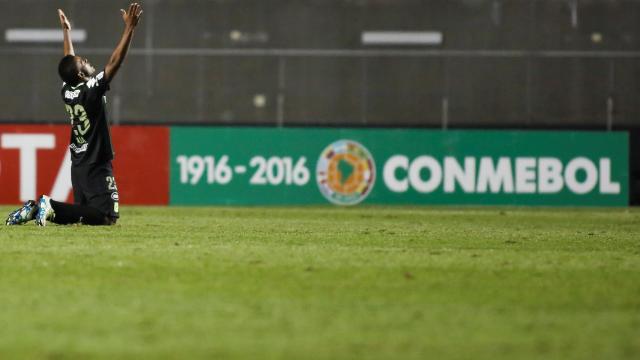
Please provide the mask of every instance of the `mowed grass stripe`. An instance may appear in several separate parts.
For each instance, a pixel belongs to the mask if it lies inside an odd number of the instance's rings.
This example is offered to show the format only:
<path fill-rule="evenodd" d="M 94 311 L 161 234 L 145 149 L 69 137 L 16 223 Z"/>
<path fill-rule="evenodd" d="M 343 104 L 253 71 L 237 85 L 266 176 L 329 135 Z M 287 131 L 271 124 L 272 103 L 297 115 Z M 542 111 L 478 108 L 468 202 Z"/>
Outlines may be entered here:
<path fill-rule="evenodd" d="M 82 226 L 4 227 L 0 232 L 0 331 L 0 358 L 186 358 L 380 359 L 551 358 L 638 358 L 640 352 L 640 212 L 635 209 L 571 209 L 368 207 L 183 208 L 123 207 L 120 224 L 109 229 Z"/>

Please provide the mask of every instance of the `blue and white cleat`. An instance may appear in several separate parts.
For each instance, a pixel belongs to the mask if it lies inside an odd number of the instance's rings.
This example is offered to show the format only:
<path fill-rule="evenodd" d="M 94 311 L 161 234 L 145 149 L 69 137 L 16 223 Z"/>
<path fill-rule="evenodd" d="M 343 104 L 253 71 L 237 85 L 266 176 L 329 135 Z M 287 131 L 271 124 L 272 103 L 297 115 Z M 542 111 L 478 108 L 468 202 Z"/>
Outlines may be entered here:
<path fill-rule="evenodd" d="M 36 216 L 36 224 L 39 226 L 46 226 L 47 220 L 53 220 L 55 216 L 55 213 L 50 203 L 50 197 L 43 195 L 38 202 L 38 210 Z"/>
<path fill-rule="evenodd" d="M 32 200 L 29 200 L 20 208 L 10 213 L 6 221 L 7 226 L 17 225 L 21 225 L 26 223 L 34 219 L 38 209 L 36 202 Z"/>

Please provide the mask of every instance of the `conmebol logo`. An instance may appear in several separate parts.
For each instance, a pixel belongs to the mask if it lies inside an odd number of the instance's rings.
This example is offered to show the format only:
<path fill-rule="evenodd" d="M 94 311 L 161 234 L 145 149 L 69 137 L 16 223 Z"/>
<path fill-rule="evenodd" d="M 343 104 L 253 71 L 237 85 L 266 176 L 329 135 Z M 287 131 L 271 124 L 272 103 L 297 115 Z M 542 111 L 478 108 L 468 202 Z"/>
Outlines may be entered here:
<path fill-rule="evenodd" d="M 319 158 L 316 169 L 316 177 L 319 188 L 324 197 L 336 205 L 354 205 L 363 201 L 370 193 L 375 183 L 375 162 L 368 150 L 360 143 L 350 140 L 340 140 L 333 143 L 323 150 Z"/>
<path fill-rule="evenodd" d="M 553 194 L 566 190 L 579 195 L 590 193 L 597 189 L 599 194 L 620 194 L 621 188 L 620 182 L 613 180 L 611 173 L 611 159 L 604 157 L 594 161 L 585 157 L 575 157 L 566 162 L 554 157 L 500 157 L 496 159 L 491 157 L 465 157 L 462 163 L 456 157 L 445 157 L 441 160 L 428 155 L 424 155 L 411 159 L 403 155 L 394 155 L 386 161 L 383 172 L 384 181 L 388 189 L 397 193 L 403 193 L 412 189 L 419 193 L 430 193 L 442 188 L 445 193 L 454 193 L 458 187 L 463 193 L 504 193 L 527 194 Z"/>

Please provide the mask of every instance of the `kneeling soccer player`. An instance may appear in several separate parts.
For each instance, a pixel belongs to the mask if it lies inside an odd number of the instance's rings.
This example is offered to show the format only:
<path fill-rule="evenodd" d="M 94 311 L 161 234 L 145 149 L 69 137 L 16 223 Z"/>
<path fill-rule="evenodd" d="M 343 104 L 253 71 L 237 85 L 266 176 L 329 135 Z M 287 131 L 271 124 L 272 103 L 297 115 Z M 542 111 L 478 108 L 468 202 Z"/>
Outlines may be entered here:
<path fill-rule="evenodd" d="M 64 35 L 64 57 L 60 62 L 58 70 L 63 82 L 62 95 L 65 107 L 70 116 L 72 129 L 70 143 L 72 166 L 71 174 L 75 204 L 68 204 L 55 201 L 44 195 L 37 201 L 29 200 L 19 209 L 11 213 L 6 221 L 6 225 L 19 225 L 35 219 L 38 226 L 45 226 L 48 221 L 58 224 L 68 224 L 81 223 L 89 225 L 114 225 L 119 217 L 118 201 L 119 197 L 112 169 L 113 151 L 105 108 L 106 100 L 105 92 L 109 90 L 109 84 L 116 74 L 125 58 L 142 12 L 142 7 L 134 2 L 126 10 L 121 10 L 126 30 L 103 71 L 94 76 L 95 68 L 85 59 L 75 55 L 70 34 L 70 23 L 62 10 L 57 10 Z"/>

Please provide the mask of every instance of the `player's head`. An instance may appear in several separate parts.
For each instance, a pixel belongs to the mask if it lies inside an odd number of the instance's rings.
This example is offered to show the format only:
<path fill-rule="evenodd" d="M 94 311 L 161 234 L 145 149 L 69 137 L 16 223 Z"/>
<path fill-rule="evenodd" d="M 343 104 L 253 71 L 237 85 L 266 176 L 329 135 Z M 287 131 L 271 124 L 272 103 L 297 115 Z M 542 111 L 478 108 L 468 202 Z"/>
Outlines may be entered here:
<path fill-rule="evenodd" d="M 87 59 L 78 56 L 68 55 L 63 57 L 59 64 L 58 71 L 60 76 L 65 83 L 72 85 L 76 85 L 81 82 L 85 81 L 95 73 L 95 68 L 89 63 Z"/>

